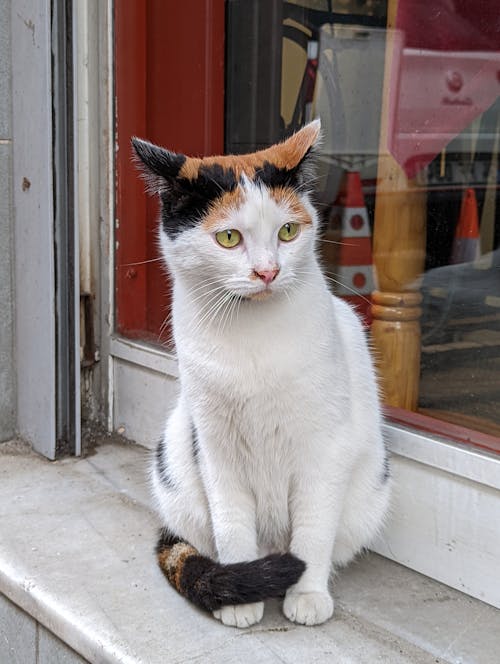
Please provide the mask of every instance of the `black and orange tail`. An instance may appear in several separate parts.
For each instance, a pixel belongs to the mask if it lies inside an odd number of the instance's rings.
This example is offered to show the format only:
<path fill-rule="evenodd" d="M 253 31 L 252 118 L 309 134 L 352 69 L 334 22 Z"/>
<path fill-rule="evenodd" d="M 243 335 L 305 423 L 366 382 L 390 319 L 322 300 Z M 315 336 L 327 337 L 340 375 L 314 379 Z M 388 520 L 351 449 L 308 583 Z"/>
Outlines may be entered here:
<path fill-rule="evenodd" d="M 256 602 L 271 598 L 283 596 L 288 588 L 297 582 L 305 569 L 305 563 L 291 553 L 279 554 L 272 554 L 254 561 L 231 564 L 222 564 L 202 555 L 188 543 L 172 535 L 165 528 L 161 533 L 156 549 L 159 566 L 171 584 L 179 593 L 204 610 L 212 611 L 227 605 L 233 605 Z"/>

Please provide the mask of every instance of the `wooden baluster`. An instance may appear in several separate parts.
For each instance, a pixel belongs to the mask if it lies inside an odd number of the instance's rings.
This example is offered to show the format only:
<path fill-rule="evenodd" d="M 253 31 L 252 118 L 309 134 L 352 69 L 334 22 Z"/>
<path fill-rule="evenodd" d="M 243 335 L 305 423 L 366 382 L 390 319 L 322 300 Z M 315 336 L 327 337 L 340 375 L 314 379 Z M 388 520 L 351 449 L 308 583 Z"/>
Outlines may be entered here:
<path fill-rule="evenodd" d="M 387 41 L 384 80 L 384 87 L 373 241 L 373 257 L 378 289 L 373 295 L 373 322 L 371 328 L 384 402 L 390 405 L 412 410 L 416 410 L 418 399 L 420 364 L 420 306 L 419 279 L 424 269 L 426 232 L 426 193 L 407 178 L 404 172 L 388 150 L 389 101 L 389 88 L 391 80 L 393 47 L 390 30 L 395 24 L 397 0 L 389 0 Z"/>

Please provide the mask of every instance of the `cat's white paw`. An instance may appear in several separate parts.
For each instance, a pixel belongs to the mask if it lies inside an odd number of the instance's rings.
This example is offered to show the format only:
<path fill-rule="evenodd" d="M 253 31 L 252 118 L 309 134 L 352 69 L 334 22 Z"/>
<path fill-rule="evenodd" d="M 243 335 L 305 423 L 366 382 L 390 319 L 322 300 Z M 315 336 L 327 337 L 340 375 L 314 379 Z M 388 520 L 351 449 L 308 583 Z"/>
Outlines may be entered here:
<path fill-rule="evenodd" d="M 328 620 L 333 615 L 334 603 L 332 597 L 326 592 L 314 592 L 300 593 L 291 591 L 286 594 L 283 606 L 283 613 L 290 621 L 309 626 L 320 624 Z"/>
<path fill-rule="evenodd" d="M 213 611 L 214 617 L 219 620 L 225 625 L 241 628 L 245 628 L 257 623 L 262 619 L 264 610 L 264 602 L 258 602 L 256 603 L 250 603 L 246 604 L 225 606 L 218 610 Z"/>

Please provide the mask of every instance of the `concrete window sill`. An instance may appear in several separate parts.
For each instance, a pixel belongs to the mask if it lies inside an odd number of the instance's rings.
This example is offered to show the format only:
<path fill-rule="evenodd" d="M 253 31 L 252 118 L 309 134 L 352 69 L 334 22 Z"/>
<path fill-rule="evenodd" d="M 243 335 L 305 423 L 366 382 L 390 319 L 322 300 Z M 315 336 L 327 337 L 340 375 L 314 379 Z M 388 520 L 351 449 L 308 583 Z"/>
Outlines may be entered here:
<path fill-rule="evenodd" d="M 328 662 L 360 664 L 380 662 L 413 664 L 443 662 L 494 664 L 498 661 L 497 637 L 500 632 L 500 611 L 376 555 L 367 555 L 341 573 L 334 583 L 336 611 L 333 621 L 311 629 L 291 624 L 281 615 L 278 602 L 268 602 L 263 622 L 245 631 L 227 628 L 197 610 L 172 591 L 157 568 L 152 554 L 158 523 L 150 510 L 147 486 L 147 450 L 137 445 L 116 443 L 104 443 L 88 458 L 49 462 L 31 453 L 27 447 L 18 443 L 0 444 L 0 593 L 10 600 L 0 604 L 0 661 L 53 663 L 39 654 L 23 652 L 31 643 L 22 639 L 17 652 L 5 650 L 8 608 L 12 603 L 24 611 L 50 635 L 54 635 L 88 662 L 122 664 L 257 662 Z"/>

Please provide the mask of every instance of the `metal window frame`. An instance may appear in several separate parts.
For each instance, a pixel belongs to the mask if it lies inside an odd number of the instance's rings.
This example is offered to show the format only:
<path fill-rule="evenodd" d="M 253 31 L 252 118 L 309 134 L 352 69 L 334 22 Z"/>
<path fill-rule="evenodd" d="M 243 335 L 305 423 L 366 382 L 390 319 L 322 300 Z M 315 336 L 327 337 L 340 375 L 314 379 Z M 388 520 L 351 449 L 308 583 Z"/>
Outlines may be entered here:
<path fill-rule="evenodd" d="M 80 453 L 79 379 L 79 327 L 75 313 L 78 291 L 77 228 L 73 208 L 73 189 L 72 100 L 70 96 L 72 66 L 70 4 L 60 0 L 19 0 L 11 17 L 12 47 L 13 124 L 13 184 L 15 267 L 15 355 L 17 379 L 17 428 L 19 435 L 29 441 L 37 452 L 52 460 L 64 453 Z"/>
<path fill-rule="evenodd" d="M 52 7 L 53 119 L 54 137 L 53 152 L 55 257 L 56 265 L 55 293 L 56 303 L 56 443 L 55 456 L 71 453 L 81 455 L 80 393 L 80 339 L 79 316 L 79 256 L 78 219 L 75 213 L 75 188 L 76 166 L 74 139 L 75 117 L 73 88 L 74 73 L 73 4 L 60 0 L 53 0 Z"/>

